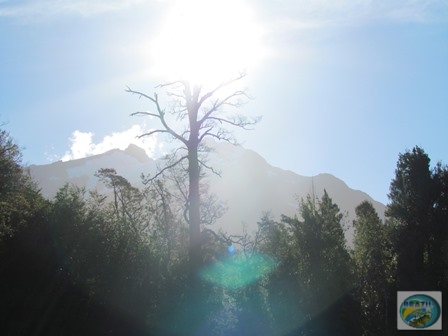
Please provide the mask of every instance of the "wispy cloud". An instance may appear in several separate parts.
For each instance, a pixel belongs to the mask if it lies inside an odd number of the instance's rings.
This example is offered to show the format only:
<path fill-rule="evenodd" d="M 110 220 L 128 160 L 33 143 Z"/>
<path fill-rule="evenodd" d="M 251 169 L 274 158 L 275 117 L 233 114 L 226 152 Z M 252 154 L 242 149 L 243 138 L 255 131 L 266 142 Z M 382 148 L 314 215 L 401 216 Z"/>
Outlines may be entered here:
<path fill-rule="evenodd" d="M 130 128 L 122 132 L 115 132 L 110 135 L 105 136 L 100 142 L 96 143 L 93 142 L 94 133 L 90 132 L 83 132 L 78 130 L 74 131 L 70 139 L 71 144 L 70 149 L 62 156 L 61 160 L 65 161 L 82 158 L 103 153 L 109 150 L 117 148 L 123 150 L 127 148 L 130 144 L 134 144 L 144 149 L 149 157 L 153 157 L 162 150 L 162 143 L 158 143 L 156 136 L 137 138 L 137 136 L 146 132 L 143 127 L 139 125 L 134 125 Z"/>
<path fill-rule="evenodd" d="M 349 25 L 363 23 L 378 20 L 384 20 L 394 22 L 413 22 L 422 23 L 448 19 L 448 1 L 444 0 L 334 0 L 276 0 L 273 13 L 274 20 L 271 26 L 273 32 L 296 31 L 304 31 L 341 25 Z"/>
<path fill-rule="evenodd" d="M 51 17 L 56 15 L 73 14 L 83 16 L 89 16 L 126 9 L 144 2 L 144 0 L 34 0 L 16 1 L 0 0 L 0 17 L 25 18 L 32 18 L 34 19 Z"/>

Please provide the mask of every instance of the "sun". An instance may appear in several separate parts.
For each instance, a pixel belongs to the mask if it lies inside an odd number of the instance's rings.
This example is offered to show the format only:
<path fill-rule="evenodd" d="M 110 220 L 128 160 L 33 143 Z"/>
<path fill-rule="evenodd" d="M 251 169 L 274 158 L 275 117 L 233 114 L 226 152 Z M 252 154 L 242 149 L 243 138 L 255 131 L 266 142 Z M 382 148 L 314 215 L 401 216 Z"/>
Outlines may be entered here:
<path fill-rule="evenodd" d="M 151 44 L 151 56 L 154 70 L 158 76 L 162 77 L 166 80 L 186 80 L 192 83 L 206 86 L 215 84 L 233 77 L 240 72 L 250 71 L 257 66 L 263 57 L 262 36 L 263 31 L 261 25 L 256 22 L 254 11 L 242 0 L 187 0 L 174 2 L 157 35 Z"/>

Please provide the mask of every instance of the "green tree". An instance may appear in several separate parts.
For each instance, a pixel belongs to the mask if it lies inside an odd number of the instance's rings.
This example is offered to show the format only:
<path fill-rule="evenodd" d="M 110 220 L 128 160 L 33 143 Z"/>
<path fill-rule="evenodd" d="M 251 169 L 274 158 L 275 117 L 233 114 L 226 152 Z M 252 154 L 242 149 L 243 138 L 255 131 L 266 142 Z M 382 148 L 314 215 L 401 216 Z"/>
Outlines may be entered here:
<path fill-rule="evenodd" d="M 344 231 L 342 226 L 343 214 L 325 191 L 317 205 L 309 198 L 301 204 L 300 213 L 303 221 L 286 217 L 282 220 L 290 225 L 299 251 L 299 261 L 302 274 L 305 278 L 306 289 L 311 293 L 315 307 L 311 310 L 311 314 L 315 314 L 324 307 L 328 306 L 350 290 L 351 282 L 350 258 L 345 245 Z"/>
<path fill-rule="evenodd" d="M 51 256 L 51 243 L 49 232 L 47 216 L 49 211 L 49 203 L 40 194 L 36 186 L 26 173 L 21 163 L 21 150 L 6 130 L 0 130 L 0 257 L 2 261 L 0 265 L 0 276 L 1 280 L 0 293 L 2 299 L 0 304 L 2 332 L 6 334 L 29 334 L 36 330 L 38 331 L 47 311 L 48 293 L 51 289 L 51 275 L 55 267 L 55 260 Z"/>
<path fill-rule="evenodd" d="M 283 222 L 277 222 L 268 214 L 264 214 L 258 223 L 260 235 L 260 244 L 259 248 L 260 252 L 272 257 L 277 261 L 277 265 L 275 269 L 263 279 L 262 285 L 265 290 L 265 304 L 270 323 L 270 329 L 271 335 L 287 335 L 308 319 L 303 316 L 307 313 L 303 308 L 305 300 L 304 295 L 303 284 L 301 281 L 298 266 L 298 253 L 296 242 L 291 236 L 290 226 Z"/>
<path fill-rule="evenodd" d="M 20 151 L 6 132 L 2 132 L 0 140 L 0 180 L 4 181 L 1 186 L 0 202 L 0 276 L 2 283 L 0 290 L 2 315 L 0 321 L 3 333 L 14 335 L 57 335 L 66 334 L 121 335 L 125 334 L 134 335 L 147 333 L 166 335 L 176 321 L 172 313 L 173 307 L 185 300 L 187 257 L 187 235 L 176 205 L 161 179 L 151 183 L 142 190 L 137 189 L 112 169 L 99 171 L 99 176 L 112 193 L 111 197 L 97 193 L 87 193 L 84 189 L 67 185 L 60 189 L 52 201 L 45 201 L 20 165 Z M 162 323 L 162 317 L 166 319 L 167 324 Z"/>
<path fill-rule="evenodd" d="M 286 306 L 291 313 L 289 328 L 294 328 L 295 332 L 310 335 L 324 335 L 328 334 L 339 335 L 359 334 L 356 321 L 356 310 L 351 295 L 353 280 L 350 255 L 346 249 L 343 226 L 343 214 L 325 191 L 321 199 L 314 200 L 309 197 L 300 204 L 299 212 L 301 219 L 294 217 L 282 216 L 282 226 L 276 225 L 265 220 L 263 226 L 267 236 L 286 243 L 286 247 L 277 247 L 282 251 L 278 254 L 279 266 L 269 277 L 268 294 L 271 313 L 273 317 L 282 318 L 276 311 Z M 282 283 L 286 291 L 285 295 L 279 296 L 274 293 Z M 270 243 L 264 242 L 264 248 L 269 249 L 274 248 Z M 294 299 L 288 300 L 287 294 Z"/>
<path fill-rule="evenodd" d="M 432 285 L 436 288 L 442 288 L 446 291 L 448 288 L 448 244 L 446 243 L 448 240 L 448 167 L 439 162 L 434 169 L 433 176 L 436 188 L 433 221 L 434 219 L 433 231 L 431 237 L 430 236 L 431 248 L 429 261 L 429 271 L 433 276 L 433 281 Z"/>
<path fill-rule="evenodd" d="M 32 217 L 37 215 L 44 204 L 37 187 L 26 173 L 22 167 L 21 162 L 22 155 L 19 147 L 6 130 L 0 130 L 0 241 L 8 236 L 12 237 L 17 230 L 29 223 Z"/>
<path fill-rule="evenodd" d="M 158 242 L 150 240 L 151 235 L 136 230 L 140 223 L 130 221 L 128 215 L 123 211 L 121 201 L 118 204 L 118 216 L 115 207 L 115 202 L 108 203 L 103 195 L 95 194 L 90 196 L 82 189 L 67 185 L 60 189 L 55 198 L 50 216 L 50 225 L 55 253 L 58 255 L 59 268 L 69 285 L 69 289 L 73 287 L 82 294 L 85 299 L 70 309 L 62 309 L 67 314 L 75 314 L 84 318 L 85 329 L 82 334 L 131 334 L 146 327 L 154 331 L 158 326 L 157 315 L 166 296 L 165 281 L 169 275 L 165 270 L 172 265 L 162 267 L 165 251 L 152 246 Z M 64 307 L 67 303 L 67 296 L 72 292 L 63 289 L 64 294 L 58 301 L 57 307 Z M 126 209 L 136 209 L 140 201 L 133 205 L 128 198 L 124 203 Z M 132 192 L 132 186 L 123 183 L 122 188 L 128 186 Z M 127 190 L 120 190 L 124 193 L 120 197 L 127 194 Z M 64 333 L 62 328 L 58 333 Z"/>
<path fill-rule="evenodd" d="M 447 241 L 448 237 L 447 185 L 448 179 L 447 167 L 438 162 L 434 168 L 430 168 L 430 159 L 423 149 L 417 146 L 411 150 L 399 154 L 395 176 L 391 183 L 389 197 L 390 202 L 386 210 L 389 225 L 386 226 L 396 262 L 396 290 L 428 290 L 432 291 L 439 290 L 443 292 L 448 289 Z M 448 319 L 443 317 L 443 324 L 447 323 Z"/>
<path fill-rule="evenodd" d="M 434 171 L 430 169 L 430 159 L 423 149 L 416 147 L 412 150 L 399 155 L 395 176 L 391 183 L 389 196 L 390 202 L 387 208 L 386 215 L 397 222 L 392 238 L 397 258 L 397 285 L 400 290 L 426 289 L 431 290 L 440 289 L 443 281 L 445 265 L 440 253 L 446 250 L 442 247 L 446 238 L 446 197 L 444 191 L 446 183 L 446 169 L 439 164 Z"/>
<path fill-rule="evenodd" d="M 144 200 L 144 196 L 138 188 L 132 186 L 128 180 L 121 176 L 112 168 L 102 168 L 95 175 L 100 181 L 104 183 L 106 187 L 112 190 L 113 194 L 113 202 L 111 203 L 115 220 L 120 221 L 125 226 L 129 228 L 135 232 L 135 234 L 143 234 L 149 223 L 148 215 L 144 210 L 145 205 L 143 201 Z"/>
<path fill-rule="evenodd" d="M 187 232 L 182 219 L 181 201 L 175 197 L 173 192 L 168 190 L 166 186 L 170 182 L 164 175 L 155 180 L 146 181 L 146 186 L 141 190 L 132 186 L 125 178 L 121 176 L 113 169 L 101 169 L 96 174 L 107 188 L 112 191 L 111 202 L 103 206 L 104 214 L 116 235 L 120 237 L 117 251 L 123 255 L 123 251 L 132 251 L 133 246 L 139 247 L 134 253 L 136 262 L 125 259 L 125 263 L 129 265 L 139 264 L 139 268 L 134 270 L 136 278 L 130 282 L 141 284 L 136 288 L 136 296 L 128 296 L 131 300 L 141 301 L 145 286 L 152 295 L 145 295 L 147 304 L 151 303 L 148 309 L 140 309 L 140 312 L 146 314 L 147 319 L 154 329 L 158 328 L 173 331 L 181 329 L 177 320 L 172 319 L 173 308 L 184 304 L 186 278 L 185 271 L 188 252 L 187 245 Z M 146 253 L 146 260 L 140 258 Z M 115 256 L 118 261 L 123 256 Z M 128 280 L 130 275 L 124 271 Z M 123 284 L 122 288 L 131 288 Z M 95 197 L 102 199 L 101 195 Z M 120 278 L 121 274 L 114 277 Z"/>
<path fill-rule="evenodd" d="M 9 134 L 6 130 L 0 130 L 0 173 L 1 171 L 0 180 L 0 195 L 5 195 L 5 194 L 17 189 L 21 186 L 21 182 L 23 179 L 23 171 L 21 165 L 21 154 L 19 146 L 15 143 Z"/>
<path fill-rule="evenodd" d="M 395 326 L 395 320 L 390 320 L 390 310 L 393 310 L 393 298 L 390 294 L 392 285 L 394 282 L 394 265 L 392 261 L 391 247 L 388 241 L 386 226 L 381 220 L 373 206 L 370 202 L 365 201 L 355 208 L 356 214 L 356 218 L 353 223 L 355 231 L 354 238 L 354 248 L 353 255 L 356 268 L 356 272 L 358 287 L 358 299 L 360 303 L 361 323 L 363 335 L 384 335 L 386 330 L 389 330 Z"/>

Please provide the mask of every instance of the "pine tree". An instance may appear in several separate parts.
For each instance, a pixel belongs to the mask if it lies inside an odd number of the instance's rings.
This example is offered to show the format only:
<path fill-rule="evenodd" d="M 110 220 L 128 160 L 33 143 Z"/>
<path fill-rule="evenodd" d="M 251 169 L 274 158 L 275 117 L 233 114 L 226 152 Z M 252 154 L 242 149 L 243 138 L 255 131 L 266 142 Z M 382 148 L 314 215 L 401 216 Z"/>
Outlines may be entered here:
<path fill-rule="evenodd" d="M 352 293 L 353 280 L 350 256 L 346 248 L 343 227 L 343 214 L 325 191 L 321 199 L 313 200 L 309 197 L 300 203 L 300 217 L 294 217 L 282 216 L 282 226 L 266 225 L 271 237 L 284 237 L 285 229 L 288 239 L 281 238 L 286 244 L 285 252 L 281 252 L 278 269 L 270 275 L 269 280 L 273 286 L 270 287 L 269 300 L 278 298 L 285 301 L 275 307 L 285 307 L 292 312 L 291 319 L 295 325 L 288 324 L 295 332 L 310 335 L 355 335 L 359 334 L 358 326 L 356 320 L 356 306 L 352 298 Z M 289 284 L 288 293 L 293 301 L 287 300 L 272 293 L 282 281 Z M 272 312 L 275 313 L 274 301 L 271 300 Z"/>
<path fill-rule="evenodd" d="M 385 224 L 381 221 L 371 202 L 365 201 L 356 208 L 356 218 L 354 222 L 355 233 L 354 238 L 354 260 L 356 268 L 356 273 L 358 285 L 358 298 L 360 305 L 361 322 L 363 335 L 382 335 L 394 325 L 395 321 L 390 320 L 388 310 L 393 310 L 393 298 L 390 294 L 390 290 L 394 280 L 394 273 L 390 245 L 387 240 L 387 236 Z"/>
<path fill-rule="evenodd" d="M 444 267 L 441 259 L 436 256 L 440 253 L 441 242 L 446 234 L 446 223 L 443 223 L 444 204 L 443 188 L 444 174 L 442 169 L 435 173 L 431 171 L 429 158 L 422 148 L 416 147 L 412 150 L 399 155 L 395 177 L 391 183 L 389 196 L 390 202 L 387 208 L 386 215 L 397 222 L 396 230 L 393 243 L 397 256 L 397 285 L 400 290 L 435 290 L 437 285 L 441 281 L 434 278 L 435 273 L 440 274 L 440 269 Z"/>

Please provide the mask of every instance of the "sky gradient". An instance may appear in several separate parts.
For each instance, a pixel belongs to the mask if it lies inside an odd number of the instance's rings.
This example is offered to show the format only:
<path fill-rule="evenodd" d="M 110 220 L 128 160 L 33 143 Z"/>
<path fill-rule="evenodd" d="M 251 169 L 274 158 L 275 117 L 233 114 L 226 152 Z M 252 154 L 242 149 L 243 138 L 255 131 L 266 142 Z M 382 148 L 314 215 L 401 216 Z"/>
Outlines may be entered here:
<path fill-rule="evenodd" d="M 265 53 L 253 69 L 249 69 L 245 84 L 252 99 L 239 110 L 243 114 L 263 116 L 262 120 L 253 131 L 234 133 L 245 147 L 257 151 L 272 165 L 308 176 L 329 172 L 345 181 L 351 188 L 365 191 L 378 201 L 387 203 L 387 195 L 399 153 L 418 145 L 428 153 L 434 165 L 438 160 L 448 164 L 448 7 L 447 1 L 395 1 L 341 0 L 335 1 L 245 0 L 262 32 L 261 41 Z M 142 102 L 125 91 L 127 86 L 151 94 L 162 80 L 151 63 L 151 54 L 154 50 L 154 39 L 165 25 L 164 19 L 176 1 L 27 0 L 17 1 L 0 0 L 0 121 L 23 149 L 24 164 L 41 164 L 100 153 L 114 147 L 126 147 L 132 140 L 156 157 L 168 148 L 163 138 L 135 140 L 135 136 L 152 127 L 152 121 L 128 116 L 142 107 Z M 228 17 L 228 25 L 232 26 L 232 17 Z"/>

